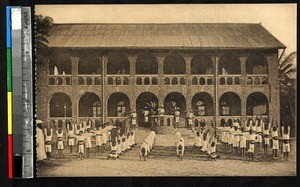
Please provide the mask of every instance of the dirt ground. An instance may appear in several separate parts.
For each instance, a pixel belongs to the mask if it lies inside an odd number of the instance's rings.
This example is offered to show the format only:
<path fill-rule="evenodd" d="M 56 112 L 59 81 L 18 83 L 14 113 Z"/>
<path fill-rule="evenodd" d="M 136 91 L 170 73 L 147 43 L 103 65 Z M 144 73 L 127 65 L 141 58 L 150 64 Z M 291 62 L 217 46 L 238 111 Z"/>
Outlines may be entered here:
<path fill-rule="evenodd" d="M 52 159 L 38 162 L 37 177 L 50 177 L 87 176 L 176 176 L 295 176 L 296 172 L 295 139 L 291 143 L 291 151 L 289 161 L 283 161 L 283 157 L 274 158 L 270 155 L 264 157 L 262 151 L 256 151 L 254 162 L 249 162 L 247 158 L 243 158 L 228 151 L 223 149 L 221 145 L 216 146 L 221 158 L 216 161 L 208 161 L 207 156 L 198 149 L 193 147 L 193 136 L 191 130 L 179 129 L 185 141 L 186 149 L 183 161 L 178 161 L 176 157 L 173 134 L 156 136 L 156 144 L 147 161 L 139 161 L 139 147 L 150 131 L 139 127 L 136 132 L 136 140 L 137 146 L 127 152 L 117 160 L 107 160 L 106 157 L 109 151 L 108 150 L 98 155 L 93 150 L 89 158 L 85 157 L 83 160 L 79 160 L 77 153 L 69 154 L 69 148 L 65 145 L 64 156 L 58 160 L 56 149 L 52 152 Z M 271 148 L 268 153 L 271 154 Z"/>

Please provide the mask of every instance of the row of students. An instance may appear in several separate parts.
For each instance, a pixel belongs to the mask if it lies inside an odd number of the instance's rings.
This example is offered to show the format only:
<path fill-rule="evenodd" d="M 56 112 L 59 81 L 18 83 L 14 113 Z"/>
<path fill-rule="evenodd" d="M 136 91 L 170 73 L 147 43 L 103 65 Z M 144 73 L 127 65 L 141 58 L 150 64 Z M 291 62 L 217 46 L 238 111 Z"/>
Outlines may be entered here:
<path fill-rule="evenodd" d="M 111 148 L 111 150 L 107 157 L 109 159 L 116 159 L 120 157 L 118 156 L 125 154 L 125 152 L 129 151 L 130 150 L 136 145 L 135 140 L 135 129 L 130 129 L 132 130 L 128 133 L 124 133 L 123 135 L 118 135 L 115 139 L 115 140 L 110 142 Z"/>
<path fill-rule="evenodd" d="M 90 154 L 90 150 L 92 147 L 92 143 L 91 139 L 92 137 L 96 137 L 96 147 L 99 154 L 100 150 L 104 148 L 110 138 L 110 130 L 115 127 L 104 124 L 101 129 L 101 127 L 96 127 L 95 131 L 90 129 L 90 128 L 85 129 L 81 126 L 76 126 L 76 128 L 75 129 L 75 124 L 67 124 L 67 141 L 70 148 L 70 154 L 72 153 L 73 149 L 74 146 L 77 145 L 77 149 L 81 160 L 84 153 L 84 149 L 86 148 L 88 157 Z M 51 128 L 46 128 L 44 129 L 45 141 L 45 149 L 47 157 L 48 158 L 50 158 L 50 155 L 52 151 L 52 143 L 53 129 Z M 57 139 L 56 141 L 59 157 L 63 156 L 62 155 L 62 151 L 64 150 L 64 145 L 63 140 L 64 134 L 63 130 L 60 128 L 56 130 L 56 135 Z"/>
<path fill-rule="evenodd" d="M 140 160 L 142 160 L 142 157 L 145 162 L 146 160 L 146 159 L 151 151 L 152 151 L 153 148 L 155 143 L 155 135 L 156 135 L 154 131 L 151 131 L 147 138 L 145 140 L 142 144 L 140 150 Z"/>
<path fill-rule="evenodd" d="M 204 129 L 203 128 L 197 129 L 199 130 L 194 131 L 194 146 L 198 148 L 199 148 L 200 151 L 203 152 L 208 155 L 208 159 L 212 161 L 213 160 L 215 161 L 218 156 L 217 155 L 216 151 L 216 146 L 217 142 L 214 136 L 210 136 L 210 133 Z"/>
<path fill-rule="evenodd" d="M 278 157 L 279 143 L 279 130 L 277 125 L 272 125 L 265 120 L 258 118 L 251 118 L 246 120 L 245 124 L 242 128 L 238 125 L 234 125 L 222 127 L 218 128 L 221 130 L 221 142 L 225 148 L 230 150 L 236 154 L 238 154 L 238 150 L 240 149 L 242 153 L 242 157 L 245 157 L 246 150 L 248 150 L 249 156 L 249 160 L 253 162 L 253 157 L 255 149 L 260 150 L 260 147 L 263 145 L 264 155 L 268 155 L 268 148 L 270 144 L 270 139 L 271 137 L 272 149 L 272 154 L 274 157 Z M 287 128 L 287 130 L 282 126 L 282 133 L 283 145 L 282 150 L 284 153 L 284 160 L 288 160 L 288 154 L 290 151 L 289 139 L 290 131 L 290 127 Z M 233 124 L 238 120 L 234 119 Z"/>

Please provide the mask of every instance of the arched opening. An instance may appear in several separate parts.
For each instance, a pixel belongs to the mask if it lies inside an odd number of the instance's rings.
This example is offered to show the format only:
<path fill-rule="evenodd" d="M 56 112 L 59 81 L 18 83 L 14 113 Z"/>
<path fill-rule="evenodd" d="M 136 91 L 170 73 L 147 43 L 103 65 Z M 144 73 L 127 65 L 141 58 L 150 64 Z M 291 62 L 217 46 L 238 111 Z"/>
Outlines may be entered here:
<path fill-rule="evenodd" d="M 213 99 L 211 95 L 205 92 L 199 92 L 194 95 L 192 99 L 192 108 L 196 116 L 213 116 L 214 114 L 214 108 Z"/>
<path fill-rule="evenodd" d="M 100 99 L 96 94 L 89 92 L 86 93 L 80 97 L 79 102 L 79 117 L 101 117 L 102 112 L 101 109 L 101 103 Z"/>
<path fill-rule="evenodd" d="M 219 102 L 219 112 L 221 116 L 240 116 L 241 114 L 241 100 L 239 96 L 236 93 L 232 92 L 226 92 L 220 97 Z"/>
<path fill-rule="evenodd" d="M 71 67 L 71 63 L 69 58 L 59 58 L 61 59 L 56 59 L 50 60 L 49 65 L 49 74 L 52 75 L 71 75 L 72 72 Z M 57 58 L 59 57 L 54 57 Z"/>
<path fill-rule="evenodd" d="M 207 74 L 212 75 L 213 73 L 213 62 L 211 58 L 207 55 L 203 54 L 199 54 L 194 57 L 191 62 L 191 74 Z"/>
<path fill-rule="evenodd" d="M 153 93 L 149 92 L 142 92 L 137 98 L 136 103 L 136 107 L 138 118 L 138 119 L 140 122 L 143 121 L 143 115 L 142 111 L 147 107 L 147 109 L 150 113 L 151 114 L 155 114 L 157 110 L 158 106 L 158 99 Z"/>
<path fill-rule="evenodd" d="M 166 74 L 186 74 L 186 67 L 184 58 L 181 55 L 177 54 L 174 54 L 167 56 L 164 62 L 163 73 Z"/>
<path fill-rule="evenodd" d="M 101 85 L 102 83 L 100 78 L 96 77 L 95 80 L 95 85 Z"/>
<path fill-rule="evenodd" d="M 126 56 L 119 54 L 113 54 L 109 56 L 107 64 L 107 74 L 129 74 L 130 70 L 130 64 L 128 58 Z"/>
<path fill-rule="evenodd" d="M 49 80 L 49 85 L 55 85 L 55 78 L 50 77 L 48 80 Z"/>
<path fill-rule="evenodd" d="M 192 85 L 197 85 L 198 83 L 198 79 L 195 77 L 193 77 L 192 80 Z"/>
<path fill-rule="evenodd" d="M 174 115 L 174 109 L 175 107 L 179 107 L 180 115 L 182 117 L 186 116 L 185 115 L 186 107 L 186 102 L 185 97 L 180 93 L 176 92 L 172 92 L 168 94 L 164 100 L 164 105 L 165 113 L 168 115 Z"/>
<path fill-rule="evenodd" d="M 164 80 L 164 84 L 166 85 L 170 85 L 170 78 L 166 77 Z"/>
<path fill-rule="evenodd" d="M 80 59 L 78 63 L 78 74 L 96 74 L 101 75 L 102 71 L 102 65 L 98 58 L 92 58 L 85 55 L 85 57 L 81 58 Z"/>
<path fill-rule="evenodd" d="M 119 92 L 114 92 L 116 93 L 111 94 L 108 100 L 108 117 L 123 117 L 127 115 L 130 110 L 130 101 L 127 95 L 123 93 Z"/>
<path fill-rule="evenodd" d="M 72 106 L 70 97 L 67 94 L 63 93 L 56 93 L 54 94 L 53 94 L 50 100 L 50 117 L 72 117 L 72 110 L 71 108 Z"/>
<path fill-rule="evenodd" d="M 157 81 L 158 82 L 156 77 L 153 77 L 152 80 L 152 85 L 157 85 Z"/>
<path fill-rule="evenodd" d="M 268 100 L 266 96 L 263 93 L 259 92 L 253 92 L 255 93 L 251 93 L 247 98 L 247 112 L 246 110 L 247 115 L 267 115 L 268 113 L 269 108 L 268 104 Z"/>
<path fill-rule="evenodd" d="M 259 54 L 253 54 L 247 59 L 246 64 L 246 73 L 249 74 L 268 74 L 268 63 L 265 57 Z"/>
<path fill-rule="evenodd" d="M 153 55 L 146 53 L 145 54 L 139 55 L 136 61 L 136 74 L 158 74 L 158 63 L 156 59 Z"/>
<path fill-rule="evenodd" d="M 241 74 L 241 65 L 240 61 L 238 57 L 234 55 L 224 55 L 226 56 L 222 56 L 219 61 L 219 73 L 220 75 L 235 74 Z"/>
<path fill-rule="evenodd" d="M 142 78 L 141 77 L 137 77 L 136 82 L 137 85 L 142 85 Z"/>
<path fill-rule="evenodd" d="M 78 79 L 79 85 L 84 85 L 84 78 L 80 77 Z"/>

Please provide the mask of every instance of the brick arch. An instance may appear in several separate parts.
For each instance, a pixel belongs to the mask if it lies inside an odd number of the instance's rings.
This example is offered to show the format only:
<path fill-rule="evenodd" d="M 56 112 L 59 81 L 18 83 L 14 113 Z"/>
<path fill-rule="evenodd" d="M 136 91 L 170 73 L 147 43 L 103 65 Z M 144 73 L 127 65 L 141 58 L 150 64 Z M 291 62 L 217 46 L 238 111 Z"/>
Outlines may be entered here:
<path fill-rule="evenodd" d="M 68 117 L 72 117 L 72 107 L 74 107 L 72 101 L 71 97 L 67 94 L 63 92 L 55 92 L 50 95 L 47 104 L 48 111 L 48 115 L 51 119 L 51 117 L 64 117 L 64 116 Z M 51 107 L 55 107 L 56 104 L 58 109 L 56 110 L 53 108 Z M 64 110 L 64 106 L 66 106 L 66 110 Z M 66 114 L 63 113 L 66 112 Z M 54 101 L 56 101 L 57 99 L 57 102 Z M 56 102 L 54 103 L 52 102 Z"/>
<path fill-rule="evenodd" d="M 193 95 L 191 103 L 192 107 L 193 110 L 195 114 L 200 115 L 198 112 L 200 112 L 196 109 L 198 109 L 198 103 L 197 103 L 200 99 L 200 97 L 202 102 L 204 103 L 201 105 L 205 107 L 205 115 L 212 116 L 214 115 L 214 99 L 212 95 L 210 93 L 206 92 L 198 92 Z"/>
<path fill-rule="evenodd" d="M 81 104 L 80 102 L 83 97 L 87 94 L 89 94 L 97 97 L 94 97 L 95 100 L 96 98 L 95 102 L 99 102 L 101 108 L 104 106 L 103 105 L 103 104 L 100 96 L 93 92 L 82 92 L 84 93 L 80 93 L 79 96 L 78 98 L 77 96 L 77 103 L 76 101 L 77 107 L 77 116 L 80 117 L 93 117 L 91 116 L 85 116 L 82 114 L 87 112 L 83 112 L 79 109 L 83 107 L 79 105 Z M 102 114 L 102 109 L 101 109 L 100 110 L 100 114 L 97 116 L 95 117 L 100 117 L 102 116 L 101 112 Z M 86 102 L 88 102 L 87 100 Z"/>
<path fill-rule="evenodd" d="M 139 53 L 136 60 L 135 65 L 135 73 L 138 74 L 158 74 L 158 61 L 156 57 L 151 53 L 143 52 L 145 53 Z"/>
<path fill-rule="evenodd" d="M 246 114 L 249 115 L 268 115 L 269 113 L 269 103 L 267 95 L 262 92 L 258 91 L 254 91 L 250 93 L 249 93 L 246 98 Z M 261 107 L 262 105 L 266 105 L 262 107 Z M 253 105 L 257 104 L 256 105 L 256 106 Z M 260 106 L 260 107 L 258 106 L 259 104 Z M 256 107 L 256 109 L 253 108 Z M 257 95 L 256 97 L 254 96 Z"/>
<path fill-rule="evenodd" d="M 166 114 L 172 115 L 172 101 L 177 101 L 176 106 L 180 108 L 180 114 L 183 118 L 185 115 L 185 113 L 187 105 L 187 100 L 185 96 L 186 95 L 179 92 L 175 91 L 174 92 L 170 92 L 164 96 L 163 104 L 165 109 Z M 162 104 L 161 102 L 160 105 Z"/>
<path fill-rule="evenodd" d="M 169 53 L 165 58 L 163 64 L 163 73 L 166 74 L 186 74 L 186 63 L 183 55 L 179 53 Z M 178 64 L 173 64 L 176 63 Z M 180 59 L 177 59 L 178 58 Z"/>
<path fill-rule="evenodd" d="M 125 115 L 125 112 L 129 112 L 131 105 L 131 101 L 129 96 L 123 92 L 114 92 L 110 94 L 109 95 L 107 101 L 106 99 L 107 112 L 107 116 L 110 117 L 116 117 L 117 115 L 117 111 L 119 102 L 124 101 L 124 109 L 120 104 L 121 110 Z M 115 96 L 115 100 L 114 98 Z M 119 100 L 116 100 L 117 99 Z"/>
<path fill-rule="evenodd" d="M 268 74 L 268 62 L 266 57 L 263 53 L 259 52 L 253 52 L 249 54 L 247 59 L 246 62 L 246 73 L 249 74 Z"/>
<path fill-rule="evenodd" d="M 238 116 L 242 114 L 241 112 L 243 111 L 241 109 L 242 105 L 242 101 L 241 97 L 238 93 L 230 91 L 224 93 L 219 97 L 217 102 L 219 102 L 219 109 L 216 110 L 219 110 L 219 115 L 222 116 L 223 116 L 223 108 L 224 106 L 228 106 L 229 108 L 229 116 Z"/>
<path fill-rule="evenodd" d="M 204 65 L 208 65 L 208 67 L 211 67 L 211 73 L 208 74 L 213 74 L 214 70 L 213 65 L 213 59 L 211 55 L 209 54 L 204 53 L 202 52 L 203 53 L 198 53 L 193 55 L 192 57 L 191 64 L 191 74 L 205 74 L 207 73 L 203 73 L 202 70 L 197 70 L 196 67 L 197 69 L 196 65 L 198 64 L 198 68 L 203 68 L 204 63 L 208 63 Z M 200 60 L 200 63 L 195 63 L 196 60 Z"/>
<path fill-rule="evenodd" d="M 222 75 L 222 67 L 224 68 L 228 75 L 229 74 L 241 74 L 241 63 L 240 59 L 238 55 L 233 53 L 225 53 L 219 57 L 219 61 L 218 74 L 221 75 Z M 237 64 L 234 64 L 235 63 Z M 236 65 L 238 66 L 235 66 Z M 236 68 L 233 68 L 234 67 Z"/>
<path fill-rule="evenodd" d="M 106 69 L 107 67 L 107 74 L 117 74 L 118 71 L 121 71 L 120 74 L 130 74 L 130 62 L 127 55 L 124 53 L 118 53 L 112 52 L 110 53 L 109 53 L 107 57 L 108 57 L 107 62 Z M 121 65 L 124 70 L 126 71 L 124 73 L 122 69 L 116 70 L 118 69 L 114 69 L 114 67 L 120 67 Z M 115 64 L 113 64 L 111 63 L 115 63 Z M 116 64 L 116 63 L 120 63 L 118 64 Z"/>

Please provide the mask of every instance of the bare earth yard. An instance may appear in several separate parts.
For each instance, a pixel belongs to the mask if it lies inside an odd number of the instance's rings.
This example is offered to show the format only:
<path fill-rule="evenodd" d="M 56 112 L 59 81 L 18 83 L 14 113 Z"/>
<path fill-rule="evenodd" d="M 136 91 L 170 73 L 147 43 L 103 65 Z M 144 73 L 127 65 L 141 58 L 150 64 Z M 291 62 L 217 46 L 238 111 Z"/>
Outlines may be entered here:
<path fill-rule="evenodd" d="M 150 131 L 139 127 L 136 132 L 136 142 L 138 145 L 123 155 L 117 160 L 107 160 L 106 157 L 109 151 L 108 150 L 99 155 L 92 152 L 89 158 L 85 157 L 83 160 L 79 160 L 76 153 L 70 155 L 68 146 L 65 146 L 64 155 L 61 159 L 57 159 L 57 150 L 52 151 L 52 159 L 38 162 L 37 177 L 56 177 L 79 176 L 142 176 L 296 176 L 296 158 L 295 154 L 296 150 L 294 139 L 291 144 L 291 151 L 289 161 L 284 162 L 282 157 L 274 158 L 271 155 L 264 157 L 262 152 L 256 151 L 255 158 L 255 162 L 249 162 L 247 157 L 246 159 L 223 150 L 220 144 L 217 150 L 221 157 L 218 161 L 208 161 L 206 155 L 193 147 L 193 138 L 191 130 L 179 129 L 185 139 L 186 149 L 183 161 L 178 161 L 176 157 L 173 134 L 156 136 L 156 144 L 147 161 L 139 161 L 139 149 L 142 142 L 147 136 Z M 268 153 L 271 154 L 271 148 Z"/>

